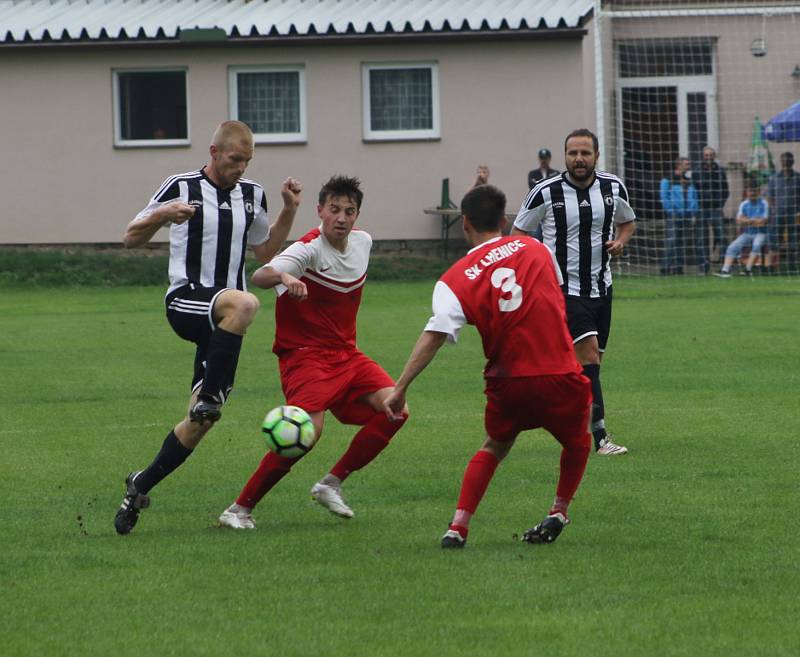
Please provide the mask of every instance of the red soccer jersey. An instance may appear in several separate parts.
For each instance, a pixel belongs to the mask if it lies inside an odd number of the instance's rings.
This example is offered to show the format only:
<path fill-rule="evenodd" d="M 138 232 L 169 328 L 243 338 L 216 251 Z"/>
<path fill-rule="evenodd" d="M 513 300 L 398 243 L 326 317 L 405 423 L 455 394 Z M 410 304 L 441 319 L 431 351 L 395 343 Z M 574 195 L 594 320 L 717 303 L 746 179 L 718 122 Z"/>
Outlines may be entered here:
<path fill-rule="evenodd" d="M 308 347 L 341 350 L 356 348 L 356 319 L 365 281 L 372 241 L 369 233 L 355 229 L 349 235 L 347 247 L 344 254 L 331 246 L 318 228 L 306 234 L 271 261 L 268 265 L 280 271 L 288 273 L 303 281 L 308 288 L 308 298 L 302 302 L 289 298 L 283 285 L 275 287 L 278 297 L 276 303 L 276 333 L 273 350 L 278 356 L 289 350 Z"/>
<path fill-rule="evenodd" d="M 537 240 L 524 236 L 494 238 L 472 249 L 449 269 L 436 284 L 433 301 L 434 314 L 425 329 L 446 333 L 454 343 L 463 324 L 474 324 L 481 336 L 487 363 L 483 374 L 488 378 L 503 378 L 560 374 L 582 371 L 573 350 L 572 340 L 567 327 L 564 297 L 558 280 L 553 257 L 549 250 Z"/>

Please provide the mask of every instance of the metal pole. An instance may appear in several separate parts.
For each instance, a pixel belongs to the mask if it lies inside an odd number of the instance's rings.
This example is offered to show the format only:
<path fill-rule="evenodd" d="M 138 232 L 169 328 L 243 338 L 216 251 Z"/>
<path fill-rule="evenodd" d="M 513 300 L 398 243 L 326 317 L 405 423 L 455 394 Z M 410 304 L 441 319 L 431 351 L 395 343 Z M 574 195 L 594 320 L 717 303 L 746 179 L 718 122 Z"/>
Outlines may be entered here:
<path fill-rule="evenodd" d="M 600 150 L 597 166 L 598 169 L 605 170 L 606 134 L 605 111 L 604 68 L 603 51 L 603 33 L 601 28 L 602 10 L 602 0 L 595 0 L 593 21 L 594 25 L 595 83 L 595 101 L 597 132 Z"/>

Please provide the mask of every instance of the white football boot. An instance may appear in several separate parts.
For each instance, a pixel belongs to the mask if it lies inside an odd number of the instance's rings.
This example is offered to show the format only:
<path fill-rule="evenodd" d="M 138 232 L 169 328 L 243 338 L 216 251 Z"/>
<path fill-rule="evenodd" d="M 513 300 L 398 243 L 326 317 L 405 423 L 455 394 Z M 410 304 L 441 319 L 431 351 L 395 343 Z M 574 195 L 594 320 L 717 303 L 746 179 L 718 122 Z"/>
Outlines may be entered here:
<path fill-rule="evenodd" d="M 220 526 L 236 529 L 255 529 L 256 525 L 250 510 L 233 503 L 220 515 L 218 520 Z"/>
<path fill-rule="evenodd" d="M 342 497 L 340 488 L 318 482 L 312 488 L 310 492 L 313 499 L 334 514 L 344 518 L 352 518 L 354 515 L 353 511 L 347 506 Z"/>
<path fill-rule="evenodd" d="M 608 436 L 602 440 L 599 447 L 596 451 L 596 455 L 622 455 L 628 453 L 628 449 L 625 447 L 617 444 L 612 441 L 610 436 Z"/>

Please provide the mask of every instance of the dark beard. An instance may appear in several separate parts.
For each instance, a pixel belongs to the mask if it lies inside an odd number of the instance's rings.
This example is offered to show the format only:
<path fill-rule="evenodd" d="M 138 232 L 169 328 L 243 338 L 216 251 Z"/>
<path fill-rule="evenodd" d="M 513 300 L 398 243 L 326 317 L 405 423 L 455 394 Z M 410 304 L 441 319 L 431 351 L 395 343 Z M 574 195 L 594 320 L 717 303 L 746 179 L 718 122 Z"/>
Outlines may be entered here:
<path fill-rule="evenodd" d="M 587 168 L 587 174 L 582 176 L 578 176 L 573 169 L 568 168 L 568 172 L 572 179 L 578 182 L 583 183 L 591 179 L 595 172 L 595 167 Z"/>

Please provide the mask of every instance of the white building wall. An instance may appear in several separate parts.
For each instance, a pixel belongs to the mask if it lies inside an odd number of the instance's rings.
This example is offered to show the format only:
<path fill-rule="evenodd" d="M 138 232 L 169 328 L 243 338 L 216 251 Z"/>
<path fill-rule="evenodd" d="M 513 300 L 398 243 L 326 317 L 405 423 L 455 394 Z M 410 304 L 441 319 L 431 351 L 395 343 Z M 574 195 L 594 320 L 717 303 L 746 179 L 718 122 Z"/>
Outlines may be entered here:
<path fill-rule="evenodd" d="M 217 122 L 228 118 L 228 65 L 303 63 L 307 75 L 308 143 L 300 145 L 259 145 L 247 176 L 263 183 L 275 215 L 280 205 L 279 184 L 288 174 L 304 180 L 307 192 L 292 237 L 315 225 L 316 190 L 334 172 L 362 177 L 365 199 L 361 223 L 378 239 L 431 239 L 439 236 L 438 220 L 421 211 L 439 202 L 441 179 L 449 176 L 453 200 L 457 202 L 472 179 L 478 162 L 491 166 L 491 181 L 507 192 L 510 210 L 516 210 L 527 190 L 526 174 L 535 164 L 536 149 L 547 145 L 554 153 L 554 167 L 563 168 L 562 139 L 571 128 L 593 125 L 593 71 L 584 72 L 587 56 L 579 39 L 551 39 L 371 45 L 188 48 L 162 47 L 63 48 L 47 47 L 3 50 L 0 65 L 0 137 L 5 163 L 0 181 L 0 244 L 41 243 L 117 243 L 128 221 L 138 212 L 166 176 L 202 166 L 206 161 L 209 138 Z M 439 62 L 441 109 L 441 140 L 426 142 L 365 143 L 362 139 L 361 63 L 367 61 L 431 61 Z M 113 146 L 112 69 L 116 68 L 188 66 L 190 147 L 120 149 Z M 155 240 L 166 240 L 165 230 Z"/>

